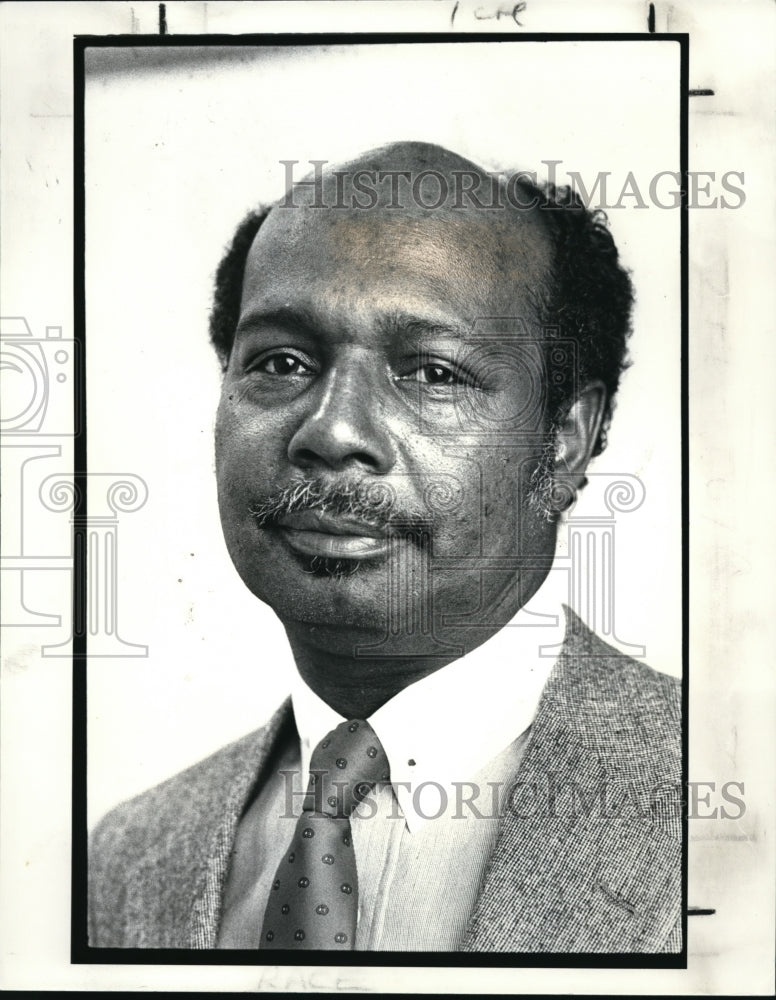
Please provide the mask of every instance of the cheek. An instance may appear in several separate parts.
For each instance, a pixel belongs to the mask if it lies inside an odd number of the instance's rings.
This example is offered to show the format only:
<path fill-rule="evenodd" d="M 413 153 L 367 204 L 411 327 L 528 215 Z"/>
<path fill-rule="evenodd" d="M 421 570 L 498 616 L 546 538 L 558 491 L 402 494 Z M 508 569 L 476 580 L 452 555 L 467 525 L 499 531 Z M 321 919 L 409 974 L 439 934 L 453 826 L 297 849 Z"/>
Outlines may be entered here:
<path fill-rule="evenodd" d="M 235 390 L 223 394 L 217 413 L 215 431 L 216 471 L 220 475 L 222 471 L 231 475 L 250 477 L 256 466 L 264 467 L 269 463 L 276 464 L 285 452 L 283 428 L 266 413 L 257 413 L 255 409 L 240 401 Z"/>
<path fill-rule="evenodd" d="M 439 461 L 430 461 L 427 453 L 424 474 L 419 478 L 420 492 L 423 498 L 421 508 L 426 510 L 433 524 L 436 554 L 447 557 L 454 556 L 474 557 L 485 548 L 491 548 L 491 536 L 495 527 L 500 533 L 507 534 L 509 530 L 502 525 L 508 519 L 506 507 L 510 490 L 506 481 L 501 482 L 502 475 L 500 466 L 491 464 L 481 450 L 469 447 L 463 455 L 459 445 L 454 449 L 459 452 L 452 461 L 450 454 L 435 456 Z"/>
<path fill-rule="evenodd" d="M 482 491 L 482 528 L 486 541 L 503 548 L 504 552 L 511 552 L 518 534 L 520 518 L 519 509 L 520 477 L 517 469 L 510 464 L 499 464 L 487 471 Z"/>
<path fill-rule="evenodd" d="M 236 485 L 235 480 L 239 481 L 239 471 L 243 463 L 241 459 L 245 449 L 246 443 L 234 415 L 231 399 L 222 399 L 218 409 L 215 430 L 215 459 L 219 498 L 222 508 L 231 495 Z"/>
<path fill-rule="evenodd" d="M 529 449 L 514 449 L 494 455 L 472 452 L 468 462 L 458 467 L 455 473 L 465 485 L 465 500 L 449 523 L 460 540 L 466 539 L 468 552 L 478 548 L 493 554 L 518 554 L 521 540 L 533 534 L 533 525 L 527 505 L 527 496 L 536 460 Z"/>
<path fill-rule="evenodd" d="M 219 505 L 224 529 L 248 518 L 248 511 L 256 497 L 256 493 L 265 487 L 274 463 L 267 452 L 267 446 L 271 438 L 259 428 L 257 421 L 246 419 L 232 393 L 225 393 L 218 409 L 215 428 L 215 464 Z"/>
<path fill-rule="evenodd" d="M 221 472 L 226 458 L 228 454 L 231 436 L 229 432 L 223 397 L 219 403 L 216 415 L 214 437 L 214 447 L 216 470 L 217 476 L 220 482 Z"/>

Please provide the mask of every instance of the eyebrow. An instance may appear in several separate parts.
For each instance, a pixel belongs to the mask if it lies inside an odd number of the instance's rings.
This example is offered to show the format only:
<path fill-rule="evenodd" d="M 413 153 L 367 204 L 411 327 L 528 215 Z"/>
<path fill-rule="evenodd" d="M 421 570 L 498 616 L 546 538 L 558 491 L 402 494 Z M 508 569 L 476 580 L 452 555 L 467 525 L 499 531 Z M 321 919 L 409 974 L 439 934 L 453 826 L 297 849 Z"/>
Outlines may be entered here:
<path fill-rule="evenodd" d="M 409 338 L 418 339 L 435 336 L 452 336 L 460 340 L 470 335 L 473 325 L 441 317 L 437 318 L 399 310 L 389 310 L 377 318 L 376 324 L 381 335 L 390 339 Z M 263 326 L 274 326 L 303 333 L 313 337 L 321 336 L 321 321 L 310 311 L 302 306 L 279 306 L 253 310 L 239 320 L 237 330 L 244 331 Z"/>
<path fill-rule="evenodd" d="M 284 306 L 256 309 L 239 318 L 236 332 L 241 332 L 264 326 L 276 326 L 292 330 L 305 332 L 314 336 L 319 328 L 311 313 L 303 308 Z"/>
<path fill-rule="evenodd" d="M 473 324 L 466 324 L 444 318 L 435 318 L 420 316 L 413 313 L 392 310 L 383 315 L 378 321 L 379 330 L 385 335 L 396 337 L 408 336 L 420 338 L 435 336 L 453 336 L 459 339 L 463 339 L 471 334 Z"/>

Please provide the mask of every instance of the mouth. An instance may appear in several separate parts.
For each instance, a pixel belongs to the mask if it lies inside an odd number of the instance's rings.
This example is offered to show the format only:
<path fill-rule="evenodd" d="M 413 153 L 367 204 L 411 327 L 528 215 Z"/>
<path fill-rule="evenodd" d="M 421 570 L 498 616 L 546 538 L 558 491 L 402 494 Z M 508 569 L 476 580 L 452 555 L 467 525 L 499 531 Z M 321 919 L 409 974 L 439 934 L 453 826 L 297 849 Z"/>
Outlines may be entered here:
<path fill-rule="evenodd" d="M 387 553 L 388 543 L 385 530 L 364 521 L 313 510 L 304 510 L 285 515 L 278 521 L 276 526 L 292 549 L 304 555 L 338 559 L 363 559 L 379 557 Z"/>

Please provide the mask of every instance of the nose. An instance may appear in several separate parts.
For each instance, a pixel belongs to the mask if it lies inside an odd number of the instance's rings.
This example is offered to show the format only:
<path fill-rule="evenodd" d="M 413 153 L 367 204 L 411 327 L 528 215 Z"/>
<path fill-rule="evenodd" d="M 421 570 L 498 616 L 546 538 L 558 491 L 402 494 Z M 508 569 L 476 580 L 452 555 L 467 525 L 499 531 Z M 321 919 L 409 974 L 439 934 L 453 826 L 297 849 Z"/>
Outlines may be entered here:
<path fill-rule="evenodd" d="M 338 471 L 354 467 L 377 474 L 385 474 L 393 467 L 396 457 L 394 446 L 385 421 L 378 388 L 373 377 L 359 366 L 347 371 L 331 371 L 320 381 L 320 393 L 311 398 L 312 406 L 289 442 L 288 453 L 291 462 L 306 471 L 329 469 Z"/>

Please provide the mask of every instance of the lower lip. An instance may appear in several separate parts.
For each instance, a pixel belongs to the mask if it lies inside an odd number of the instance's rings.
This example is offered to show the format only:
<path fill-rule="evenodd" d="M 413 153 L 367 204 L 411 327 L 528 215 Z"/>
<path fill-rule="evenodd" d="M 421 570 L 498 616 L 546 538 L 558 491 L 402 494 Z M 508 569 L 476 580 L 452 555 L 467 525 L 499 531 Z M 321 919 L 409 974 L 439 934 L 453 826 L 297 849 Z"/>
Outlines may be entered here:
<path fill-rule="evenodd" d="M 306 530 L 302 530 L 284 527 L 281 531 L 291 547 L 298 552 L 310 556 L 346 559 L 365 559 L 384 555 L 387 550 L 386 538 L 360 535 L 342 535 Z"/>

